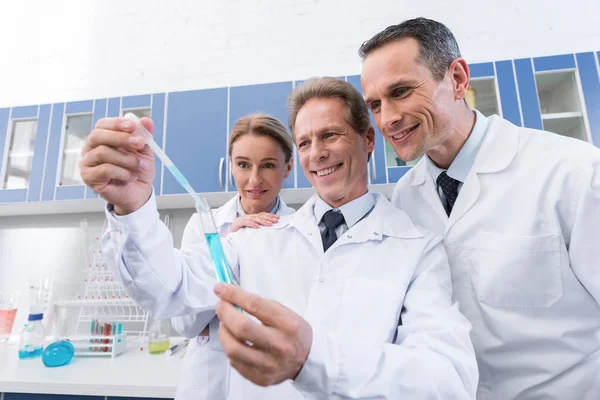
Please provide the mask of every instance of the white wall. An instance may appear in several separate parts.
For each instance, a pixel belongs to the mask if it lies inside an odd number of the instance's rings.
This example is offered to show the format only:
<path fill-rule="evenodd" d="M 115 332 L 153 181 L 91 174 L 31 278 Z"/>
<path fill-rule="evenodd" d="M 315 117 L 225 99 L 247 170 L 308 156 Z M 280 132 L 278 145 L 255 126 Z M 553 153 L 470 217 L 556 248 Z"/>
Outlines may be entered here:
<path fill-rule="evenodd" d="M 19 291 L 18 312 L 13 329 L 13 333 L 20 333 L 29 311 L 29 277 L 50 277 L 61 283 L 58 298 L 63 300 L 74 299 L 77 292 L 83 296 L 85 287 L 84 281 L 87 271 L 84 236 L 79 223 L 84 217 L 88 222 L 88 230 L 93 239 L 100 235 L 104 221 L 104 214 L 100 213 L 85 214 L 6 217 L 0 218 L 0 291 Z M 170 227 L 175 239 L 174 245 L 179 246 L 184 227 L 194 210 L 181 209 L 160 212 L 162 218 L 168 213 L 170 217 Z"/>
<path fill-rule="evenodd" d="M 0 4 L 0 38 L 3 56 L 0 60 L 0 106 L 20 105 L 176 90 L 292 80 L 315 75 L 349 75 L 361 72 L 357 49 L 362 42 L 388 25 L 416 16 L 425 16 L 445 22 L 456 35 L 465 57 L 472 62 L 600 50 L 600 2 L 596 0 L 521 0 L 451 1 L 437 0 L 415 1 L 391 0 L 197 0 L 109 0 L 13 1 Z"/>
<path fill-rule="evenodd" d="M 386 26 L 414 16 L 425 16 L 445 22 L 454 31 L 466 59 L 474 62 L 600 50 L 600 2 L 596 0 L 559 1 L 555 0 L 421 1 L 386 0 L 171 0 L 110 0 L 34 1 L 15 0 L 0 2 L 0 107 L 178 90 L 291 80 L 317 75 L 349 75 L 361 72 L 357 51 L 361 43 Z M 36 217 L 0 217 L 0 290 L 14 289 L 27 290 L 27 276 L 51 273 L 63 281 L 81 282 L 80 270 L 84 265 L 84 252 L 79 229 L 80 214 Z M 177 242 L 192 210 L 172 211 L 173 228 Z M 15 329 L 20 330 L 28 308 L 28 299 L 24 295 Z M 92 230 L 100 231 L 103 214 L 87 215 Z"/>

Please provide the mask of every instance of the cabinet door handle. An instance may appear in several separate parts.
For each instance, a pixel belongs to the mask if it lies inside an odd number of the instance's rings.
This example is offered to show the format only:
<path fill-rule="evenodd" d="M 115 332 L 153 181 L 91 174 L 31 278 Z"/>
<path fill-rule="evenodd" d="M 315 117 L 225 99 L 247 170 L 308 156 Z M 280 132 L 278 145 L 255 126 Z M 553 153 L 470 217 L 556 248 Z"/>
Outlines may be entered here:
<path fill-rule="evenodd" d="M 219 167 L 219 187 L 222 188 L 224 187 L 223 182 L 223 167 L 225 160 L 224 156 L 220 158 Z"/>
<path fill-rule="evenodd" d="M 374 150 L 371 154 L 372 175 L 372 180 L 376 180 L 377 179 L 377 175 L 375 159 L 375 153 Z"/>

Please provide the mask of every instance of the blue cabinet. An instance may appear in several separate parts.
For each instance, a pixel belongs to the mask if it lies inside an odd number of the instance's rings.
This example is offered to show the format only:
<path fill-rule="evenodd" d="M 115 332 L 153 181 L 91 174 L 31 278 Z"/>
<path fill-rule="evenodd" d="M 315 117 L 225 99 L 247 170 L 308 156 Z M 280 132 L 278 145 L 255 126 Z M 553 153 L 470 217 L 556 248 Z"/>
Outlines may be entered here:
<path fill-rule="evenodd" d="M 236 191 L 230 172 L 227 143 L 230 130 L 238 119 L 248 114 L 260 112 L 272 115 L 288 125 L 287 100 L 294 87 L 302 80 L 225 88 L 139 95 L 40 105 L 0 108 L 0 142 L 4 147 L 0 154 L 0 203 L 10 203 L 67 200 L 97 199 L 97 194 L 81 182 L 78 170 L 79 153 L 87 134 L 100 118 L 120 116 L 129 111 L 152 118 L 155 125 L 154 138 L 189 180 L 195 190 L 203 193 Z M 498 114 L 518 126 L 542 129 L 588 141 L 600 148 L 600 72 L 598 51 L 581 53 L 470 64 L 472 93 L 477 109 L 487 115 Z M 375 148 L 368 166 L 370 184 L 395 184 L 415 162 L 405 163 L 397 158 L 392 148 L 375 126 Z M 185 193 L 160 161 L 156 159 L 156 175 L 153 185 L 156 194 L 163 195 Z M 294 170 L 282 185 L 287 189 L 312 187 L 300 166 L 294 148 Z M 37 127 L 28 129 L 27 150 L 19 143 L 17 151 L 11 148 L 13 131 L 18 132 L 27 121 L 35 121 Z M 344 78 L 362 93 L 360 75 L 352 75 Z M 20 157 L 29 157 L 24 168 L 13 160 Z M 28 183 L 14 184 L 19 179 Z"/>
<path fill-rule="evenodd" d="M 228 138 L 230 132 L 237 120 L 249 114 L 258 113 L 262 113 L 270 115 L 278 119 L 287 127 L 289 126 L 287 108 L 286 106 L 288 97 L 291 94 L 293 87 L 292 81 L 284 82 L 234 87 L 230 87 L 229 100 L 229 113 L 227 133 L 226 138 Z M 295 159 L 294 164 L 294 169 L 290 175 L 283 182 L 282 188 L 289 189 L 295 187 L 295 176 L 296 172 L 300 173 Z M 227 174 L 230 178 L 228 188 L 231 192 L 237 190 L 232 181 L 229 170 L 230 164 L 227 156 L 226 160 L 227 168 Z"/>
<path fill-rule="evenodd" d="M 43 176 L 44 161 L 46 144 L 50 119 L 51 105 L 42 105 L 40 106 L 26 106 L 0 109 L 0 143 L 4 143 L 4 151 L 0 152 L 0 163 L 2 171 L 0 185 L 0 202 L 14 202 L 39 201 Z M 23 187 L 13 188 L 8 183 L 7 176 L 13 161 L 25 169 L 18 168 L 23 175 Z M 30 121 L 35 127 L 35 135 L 31 137 L 13 138 L 12 135 L 20 135 L 27 132 L 13 131 L 13 127 L 21 121 Z M 11 154 L 11 145 L 13 143 L 22 143 L 17 152 Z"/>
<path fill-rule="evenodd" d="M 165 151 L 197 192 L 217 192 L 225 190 L 226 169 L 227 121 L 227 88 L 212 89 L 169 93 L 167 114 Z M 164 171 L 162 194 L 176 194 L 185 192 L 169 172 Z"/>

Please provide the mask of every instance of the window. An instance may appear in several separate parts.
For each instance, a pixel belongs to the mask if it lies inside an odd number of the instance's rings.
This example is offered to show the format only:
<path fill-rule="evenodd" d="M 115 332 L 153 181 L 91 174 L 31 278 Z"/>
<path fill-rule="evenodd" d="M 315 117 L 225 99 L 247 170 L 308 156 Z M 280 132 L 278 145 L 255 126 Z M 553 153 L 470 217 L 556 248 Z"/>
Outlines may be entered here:
<path fill-rule="evenodd" d="M 536 74 L 536 82 L 541 114 L 544 129 L 548 131 L 578 139 L 588 141 L 588 137 L 583 116 L 577 79 L 574 70 L 566 70 L 568 71 L 545 72 Z"/>
<path fill-rule="evenodd" d="M 10 136 L 10 142 L 5 174 L 4 178 L 3 189 L 17 189 L 28 188 L 30 178 L 33 159 L 34 146 L 37 128 L 37 120 L 20 120 L 13 121 Z"/>
<path fill-rule="evenodd" d="M 82 185 L 83 183 L 80 173 L 79 166 L 79 162 L 81 158 L 81 151 L 89 134 L 92 130 L 93 114 L 86 114 L 84 115 L 77 115 L 67 116 L 65 130 L 63 149 L 62 165 L 59 184 L 60 186 L 75 185 Z"/>
<path fill-rule="evenodd" d="M 149 108 L 145 108 L 141 109 L 126 109 L 122 110 L 122 116 L 130 112 L 137 116 L 138 118 L 147 117 L 147 118 L 151 118 L 151 109 Z"/>
<path fill-rule="evenodd" d="M 495 114 L 500 115 L 498 107 L 498 100 L 496 90 L 495 78 L 492 77 L 488 78 L 475 78 L 471 79 L 469 89 L 466 98 L 471 109 L 476 109 L 487 117 Z"/>

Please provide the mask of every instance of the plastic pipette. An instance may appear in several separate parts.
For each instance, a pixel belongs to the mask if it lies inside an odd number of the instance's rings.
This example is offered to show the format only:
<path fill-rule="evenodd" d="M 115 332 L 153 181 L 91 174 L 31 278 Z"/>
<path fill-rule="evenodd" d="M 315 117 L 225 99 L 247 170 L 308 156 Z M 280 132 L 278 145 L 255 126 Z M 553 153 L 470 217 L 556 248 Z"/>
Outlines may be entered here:
<path fill-rule="evenodd" d="M 136 122 L 136 128 L 134 133 L 144 137 L 148 145 L 187 192 L 191 195 L 195 202 L 195 207 L 204 233 L 207 241 L 216 274 L 217 279 L 221 282 L 232 284 L 234 283 L 230 269 L 224 254 L 221 242 L 217 232 L 213 217 L 206 199 L 199 197 L 195 192 L 188 181 L 160 147 L 154 140 L 152 136 L 139 121 L 139 119 L 134 113 L 127 113 L 124 117 Z"/>
<path fill-rule="evenodd" d="M 189 182 L 161 148 L 154 140 L 153 136 L 151 135 L 139 121 L 139 119 L 134 113 L 127 113 L 124 117 L 133 121 L 136 122 L 136 129 L 133 133 L 140 135 L 145 139 L 146 143 L 163 163 L 163 165 L 167 168 L 186 191 L 191 195 L 194 200 L 196 209 L 204 206 L 204 203 L 191 186 Z M 209 212 L 208 209 L 203 211 Z"/>

